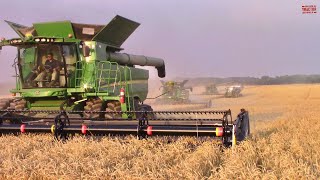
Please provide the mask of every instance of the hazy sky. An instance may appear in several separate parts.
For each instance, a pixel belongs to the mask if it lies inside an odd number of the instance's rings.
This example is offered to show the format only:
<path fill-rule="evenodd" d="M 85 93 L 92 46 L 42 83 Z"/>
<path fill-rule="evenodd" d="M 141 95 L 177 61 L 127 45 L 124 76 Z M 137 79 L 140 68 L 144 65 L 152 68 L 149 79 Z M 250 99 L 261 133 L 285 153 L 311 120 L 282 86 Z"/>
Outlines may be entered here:
<path fill-rule="evenodd" d="M 140 54 L 163 58 L 166 62 L 168 78 L 186 76 L 190 77 L 197 76 L 217 76 L 221 77 L 234 76 L 251 76 L 297 74 L 320 74 L 320 53 L 319 49 L 320 31 L 319 14 L 302 14 L 301 8 L 303 4 L 320 6 L 320 1 L 308 0 L 303 1 L 291 0 L 203 0 L 188 1 L 184 0 L 175 1 L 171 0 L 100 0 L 81 1 L 77 0 L 56 0 L 52 1 L 38 0 L 2 0 L 0 4 L 1 9 L 0 14 L 0 37 L 12 38 L 17 36 L 3 20 L 8 20 L 29 26 L 34 22 L 69 20 L 82 23 L 107 24 L 114 16 L 118 14 L 141 23 L 141 25 L 124 44 L 125 52 L 135 54 Z M 5 47 L 0 54 L 0 67 L 1 73 L 0 82 L 7 81 L 14 71 L 11 67 L 16 52 L 14 48 Z M 156 74 L 154 70 L 151 74 Z"/>

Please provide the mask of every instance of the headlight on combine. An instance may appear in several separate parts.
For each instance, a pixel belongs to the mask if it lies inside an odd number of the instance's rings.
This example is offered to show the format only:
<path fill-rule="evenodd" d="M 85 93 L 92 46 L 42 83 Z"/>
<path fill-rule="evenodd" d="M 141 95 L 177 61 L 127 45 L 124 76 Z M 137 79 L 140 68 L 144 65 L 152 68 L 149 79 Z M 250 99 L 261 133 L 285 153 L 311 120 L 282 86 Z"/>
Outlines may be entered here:
<path fill-rule="evenodd" d="M 84 91 L 87 92 L 92 92 L 94 90 L 92 85 L 89 83 L 90 84 L 84 83 L 83 86 L 82 86 Z"/>
<path fill-rule="evenodd" d="M 14 40 L 10 40 L 10 44 L 18 44 L 24 42 L 20 39 L 12 39 Z"/>
<path fill-rule="evenodd" d="M 51 42 L 55 42 L 55 39 L 53 38 L 35 38 L 34 41 L 37 42 L 45 42 L 50 43 Z"/>

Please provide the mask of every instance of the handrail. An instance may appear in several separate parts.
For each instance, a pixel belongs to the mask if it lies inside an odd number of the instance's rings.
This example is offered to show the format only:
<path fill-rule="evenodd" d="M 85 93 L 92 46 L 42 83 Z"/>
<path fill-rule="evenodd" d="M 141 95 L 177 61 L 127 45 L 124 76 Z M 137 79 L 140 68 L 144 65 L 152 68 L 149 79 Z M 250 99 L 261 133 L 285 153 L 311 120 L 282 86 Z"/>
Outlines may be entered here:
<path fill-rule="evenodd" d="M 106 85 L 107 86 L 107 90 L 106 91 L 114 93 L 115 91 L 116 85 L 117 83 L 121 83 L 122 79 L 121 78 L 121 74 L 118 63 L 114 62 L 106 61 L 97 61 L 97 65 L 98 63 L 96 70 L 96 80 L 97 86 L 96 92 L 101 92 L 101 87 L 105 86 Z M 109 86 L 112 85 L 111 87 Z M 119 72 L 119 76 L 118 74 Z"/>

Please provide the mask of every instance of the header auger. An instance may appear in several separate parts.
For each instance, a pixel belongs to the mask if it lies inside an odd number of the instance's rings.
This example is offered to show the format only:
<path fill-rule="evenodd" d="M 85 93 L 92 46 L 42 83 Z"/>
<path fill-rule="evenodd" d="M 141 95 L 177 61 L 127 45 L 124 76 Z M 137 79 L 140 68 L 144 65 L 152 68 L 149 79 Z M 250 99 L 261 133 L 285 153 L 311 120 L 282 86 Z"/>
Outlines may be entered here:
<path fill-rule="evenodd" d="M 79 133 L 86 134 L 103 134 L 118 135 L 133 134 L 141 138 L 153 135 L 167 135 L 218 136 L 222 138 L 225 145 L 232 144 L 232 138 L 236 137 L 234 131 L 238 131 L 230 120 L 231 111 L 153 111 L 152 107 L 142 102 L 147 99 L 149 71 L 136 66 L 153 66 L 158 72 L 158 77 L 163 78 L 166 74 L 164 60 L 159 58 L 121 53 L 121 46 L 124 42 L 135 30 L 140 24 L 120 16 L 116 16 L 111 22 L 106 25 L 81 24 L 68 21 L 35 23 L 30 27 L 7 21 L 20 38 L 8 39 L 1 39 L 0 48 L 4 46 L 12 46 L 18 48 L 17 57 L 14 61 L 16 82 L 16 88 L 11 90 L 14 95 L 19 94 L 20 96 L 13 99 L 0 99 L 0 133 L 32 133 L 53 132 L 57 139 L 64 139 L 69 134 Z M 221 115 L 222 117 L 214 118 L 210 115 Z"/>

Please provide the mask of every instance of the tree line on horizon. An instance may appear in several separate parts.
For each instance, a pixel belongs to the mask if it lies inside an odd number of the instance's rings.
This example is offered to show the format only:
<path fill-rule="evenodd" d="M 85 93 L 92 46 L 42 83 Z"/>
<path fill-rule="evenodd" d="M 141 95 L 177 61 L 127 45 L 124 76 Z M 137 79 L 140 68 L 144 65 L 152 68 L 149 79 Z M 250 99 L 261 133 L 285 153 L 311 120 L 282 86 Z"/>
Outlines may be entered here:
<path fill-rule="evenodd" d="M 201 85 L 211 83 L 209 84 L 214 84 L 219 85 L 224 84 L 228 85 L 229 84 L 236 84 L 234 83 L 245 85 L 270 85 L 291 84 L 307 84 L 320 83 L 320 75 L 285 75 L 281 76 L 277 76 L 273 77 L 269 76 L 263 76 L 259 78 L 255 77 L 235 77 L 219 78 L 215 77 L 195 78 L 191 78 L 189 83 L 195 85 Z M 184 78 L 178 78 L 180 80 Z"/>

